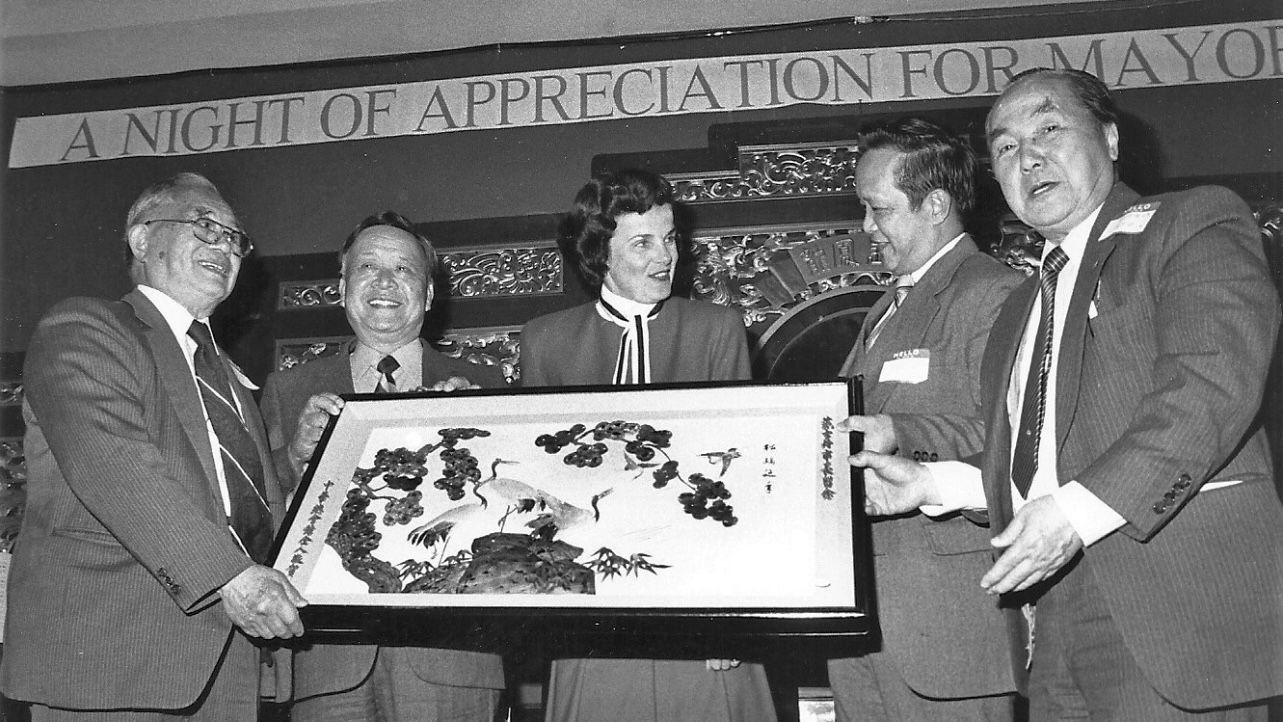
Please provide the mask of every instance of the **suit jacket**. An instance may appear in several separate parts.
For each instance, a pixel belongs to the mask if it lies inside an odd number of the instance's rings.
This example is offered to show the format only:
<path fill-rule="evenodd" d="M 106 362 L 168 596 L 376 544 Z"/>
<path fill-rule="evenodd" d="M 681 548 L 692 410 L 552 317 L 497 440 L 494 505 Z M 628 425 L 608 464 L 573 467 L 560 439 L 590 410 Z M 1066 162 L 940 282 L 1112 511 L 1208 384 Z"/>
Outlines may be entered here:
<path fill-rule="evenodd" d="M 1280 321 L 1279 300 L 1268 273 L 1257 228 L 1244 202 L 1223 187 L 1205 187 L 1143 199 L 1121 183 L 1109 195 L 1093 228 L 1070 302 L 1059 350 L 1055 416 L 1058 479 L 1077 480 L 1127 520 L 1122 528 L 1086 549 L 1076 573 L 1091 573 L 1124 639 L 1150 683 L 1166 698 L 1181 707 L 1202 708 L 1261 698 L 1283 693 L 1283 509 L 1275 492 L 1268 447 L 1257 417 Z M 1010 297 L 994 326 L 982 369 L 989 424 L 982 474 L 995 533 L 1012 520 L 1010 481 L 1011 429 L 1005 406 L 1006 390 L 1038 283 L 1033 278 Z M 1228 488 L 1201 490 L 1206 482 L 1239 480 Z"/>
<path fill-rule="evenodd" d="M 660 313 L 649 323 L 652 374 L 655 382 L 675 382 L 746 379 L 751 375 L 744 325 L 736 311 L 714 304 L 672 297 L 665 301 Z M 533 319 L 521 331 L 521 371 L 523 386 L 591 385 L 612 383 L 622 329 L 598 315 L 594 301 Z"/>
<path fill-rule="evenodd" d="M 866 350 L 866 335 L 890 305 L 895 292 L 889 291 L 873 305 L 840 374 L 864 377 L 865 414 L 890 414 L 900 443 L 899 454 L 923 461 L 954 460 L 979 452 L 983 439 L 980 363 L 992 323 L 1004 299 L 1025 277 L 981 252 L 967 235 L 933 264 L 882 329 L 874 346 Z M 893 659 L 911 688 L 921 695 L 938 698 L 957 698 L 1004 693 L 1015 689 L 1006 646 L 994 642 L 1005 638 L 1005 619 L 993 599 L 981 591 L 978 582 L 992 562 L 989 530 L 958 516 L 937 520 L 917 514 L 876 520 L 872 526 L 876 584 L 884 653 Z M 915 350 L 929 353 L 928 376 L 919 383 L 904 383 L 885 378 L 898 357 Z"/>
<path fill-rule="evenodd" d="M 269 375 L 263 394 L 262 409 L 282 479 L 290 479 L 285 453 L 297 427 L 299 413 L 310 396 L 321 392 L 354 393 L 348 353 L 317 359 L 303 365 Z M 297 651 L 294 657 L 294 695 L 298 699 L 355 688 L 368 676 L 375 662 L 378 648 L 371 645 L 340 645 L 315 644 Z M 501 656 L 474 652 L 423 648 L 406 655 L 418 676 L 428 682 L 441 685 L 503 689 L 505 685 Z M 497 367 L 480 366 L 445 356 L 424 344 L 423 354 L 423 386 L 459 375 L 482 387 L 502 387 L 506 382 Z"/>
<path fill-rule="evenodd" d="M 194 704 L 213 672 L 234 628 L 214 592 L 251 564 L 228 528 L 199 393 L 180 346 L 157 308 L 136 289 L 117 302 L 77 297 L 59 303 L 41 321 L 29 346 L 24 373 L 28 502 L 12 565 L 4 656 L 0 676 L 7 696 L 67 708 L 179 708 Z M 228 367 L 228 374 L 264 463 L 269 505 L 278 523 L 283 505 L 253 398 Z"/>

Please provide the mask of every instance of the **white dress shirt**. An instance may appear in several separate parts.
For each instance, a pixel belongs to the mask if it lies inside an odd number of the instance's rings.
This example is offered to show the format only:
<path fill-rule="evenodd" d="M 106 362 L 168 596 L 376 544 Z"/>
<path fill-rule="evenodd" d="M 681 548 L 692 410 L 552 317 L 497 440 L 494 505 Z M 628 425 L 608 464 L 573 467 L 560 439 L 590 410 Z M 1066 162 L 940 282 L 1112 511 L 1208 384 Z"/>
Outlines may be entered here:
<path fill-rule="evenodd" d="M 1053 352 L 1046 397 L 1046 415 L 1037 450 L 1038 462 L 1028 496 L 1024 497 L 1012 486 L 1013 512 L 1032 500 L 1050 494 L 1085 545 L 1090 545 L 1122 526 L 1124 518 L 1077 481 L 1071 480 L 1061 485 L 1057 477 L 1055 412 L 1059 349 L 1069 306 L 1091 230 L 1100 211 L 1100 207 L 1073 228 L 1059 244 L 1069 259 L 1058 274 L 1053 315 Z M 935 515 L 964 508 L 985 508 L 983 485 L 979 468 L 957 461 L 928 463 L 943 503 L 922 507 L 924 513 Z M 1029 316 L 1009 382 L 1006 403 L 1008 422 L 1014 430 L 1019 427 L 1025 382 L 1028 376 L 1041 310 L 1041 297 L 1037 295 Z M 1056 246 L 1049 240 L 1043 248 L 1043 259 Z"/>

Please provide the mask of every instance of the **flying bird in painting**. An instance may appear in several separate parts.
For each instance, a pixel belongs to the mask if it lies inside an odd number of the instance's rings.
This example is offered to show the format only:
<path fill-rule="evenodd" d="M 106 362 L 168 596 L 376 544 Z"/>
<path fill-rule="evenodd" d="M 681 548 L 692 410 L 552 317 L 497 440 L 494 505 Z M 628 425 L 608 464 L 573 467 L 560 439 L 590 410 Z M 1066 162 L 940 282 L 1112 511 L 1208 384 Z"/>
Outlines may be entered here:
<path fill-rule="evenodd" d="M 742 457 L 736 447 L 731 447 L 727 451 L 721 452 L 708 452 L 699 454 L 708 460 L 709 464 L 714 465 L 721 464 L 721 469 L 718 475 L 719 477 L 724 475 L 728 469 L 733 459 Z"/>

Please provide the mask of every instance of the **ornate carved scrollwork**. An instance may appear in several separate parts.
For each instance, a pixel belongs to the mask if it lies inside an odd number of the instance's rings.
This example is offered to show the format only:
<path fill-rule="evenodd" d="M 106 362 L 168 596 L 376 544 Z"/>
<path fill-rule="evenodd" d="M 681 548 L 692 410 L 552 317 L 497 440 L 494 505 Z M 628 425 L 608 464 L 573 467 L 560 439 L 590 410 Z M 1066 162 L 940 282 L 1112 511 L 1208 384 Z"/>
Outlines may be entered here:
<path fill-rule="evenodd" d="M 704 202 L 843 193 L 853 193 L 855 188 L 855 167 L 858 156 L 858 144 L 852 142 L 775 145 L 745 145 L 738 148 L 738 167 L 734 170 L 699 173 L 674 173 L 668 175 L 679 201 L 696 204 Z"/>
<path fill-rule="evenodd" d="M 25 508 L 27 471 L 22 438 L 0 438 L 0 552 L 12 552 L 14 541 L 18 533 Z"/>
<path fill-rule="evenodd" d="M 338 287 L 338 279 L 324 279 L 322 280 L 289 282 L 280 284 L 277 308 L 281 310 L 289 310 L 320 307 L 337 306 L 341 298 Z"/>
<path fill-rule="evenodd" d="M 23 385 L 21 381 L 0 381 L 0 406 L 10 406 L 21 405 L 23 394 Z"/>
<path fill-rule="evenodd" d="M 442 261 L 450 276 L 452 296 L 468 298 L 520 296 L 561 293 L 563 289 L 563 261 L 554 241 L 541 241 L 524 247 L 486 248 L 442 253 Z"/>

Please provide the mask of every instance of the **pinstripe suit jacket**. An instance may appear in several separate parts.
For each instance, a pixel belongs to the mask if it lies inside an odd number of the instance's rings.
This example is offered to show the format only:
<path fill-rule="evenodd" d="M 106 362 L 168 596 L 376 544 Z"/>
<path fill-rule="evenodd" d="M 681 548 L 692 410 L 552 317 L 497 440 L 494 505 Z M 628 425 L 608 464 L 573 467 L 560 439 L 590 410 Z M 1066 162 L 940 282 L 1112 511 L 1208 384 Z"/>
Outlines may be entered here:
<path fill-rule="evenodd" d="M 1225 188 L 1207 187 L 1142 199 L 1126 185 L 1117 184 L 1102 207 L 1082 261 L 1057 354 L 1056 434 L 1058 479 L 1077 480 L 1126 519 L 1124 527 L 1085 550 L 1085 563 L 1072 573 L 1091 573 L 1131 651 L 1155 690 L 1179 706 L 1196 709 L 1283 694 L 1283 512 L 1273 484 L 1270 454 L 1257 416 L 1280 321 L 1279 298 L 1269 276 L 1258 231 L 1245 204 Z M 1004 401 L 1020 338 L 1032 308 L 1037 282 L 1034 278 L 1010 297 L 995 324 L 982 368 L 990 423 L 982 474 L 995 534 L 1012 519 L 1010 480 L 1011 431 Z M 1112 221 L 1146 207 L 1156 211 L 1146 225 L 1104 234 Z M 1240 480 L 1236 486 L 1199 491 L 1207 481 Z"/>
<path fill-rule="evenodd" d="M 309 397 L 319 392 L 350 393 L 354 391 L 348 353 L 318 359 L 292 369 L 271 374 L 266 382 L 262 402 L 262 410 L 282 480 L 291 479 L 284 453 L 297 428 L 298 415 Z M 378 648 L 370 645 L 314 644 L 295 653 L 294 660 L 294 693 L 296 699 L 348 690 L 356 687 L 368 676 L 375 662 Z M 407 656 L 419 677 L 430 683 L 450 686 L 501 689 L 505 687 L 501 656 L 476 652 L 422 648 Z M 423 355 L 423 384 L 427 386 L 458 375 L 482 387 L 502 387 L 505 382 L 498 368 L 481 366 L 447 357 L 425 345 Z"/>
<path fill-rule="evenodd" d="M 233 628 L 214 592 L 251 563 L 228 530 L 199 394 L 182 351 L 160 312 L 136 289 L 117 302 L 76 297 L 57 304 L 41 321 L 29 346 L 24 374 L 28 503 L 11 570 L 2 678 L 4 693 L 13 698 L 72 708 L 180 708 L 192 704 L 210 679 Z M 228 369 L 232 384 L 249 419 L 249 430 L 263 457 L 270 507 L 279 522 L 283 504 L 253 398 Z"/>
<path fill-rule="evenodd" d="M 889 414 L 894 421 L 902 455 L 926 461 L 959 459 L 979 452 L 983 438 L 980 362 L 992 323 L 1004 299 L 1025 277 L 981 252 L 967 235 L 955 247 L 935 262 L 885 325 L 873 347 L 866 349 L 866 334 L 891 304 L 894 293 L 890 290 L 873 305 L 840 374 L 864 377 L 865 414 Z M 938 698 L 960 698 L 1011 692 L 1014 688 L 1007 649 L 993 640 L 1004 638 L 1005 619 L 992 598 L 984 594 L 977 583 L 992 562 L 989 531 L 959 516 L 938 521 L 919 515 L 878 519 L 872 526 L 879 618 L 883 633 L 883 652 L 894 660 L 910 687 L 922 695 Z M 901 352 L 924 349 L 930 352 L 928 378 L 914 384 L 879 380 L 887 363 Z"/>

